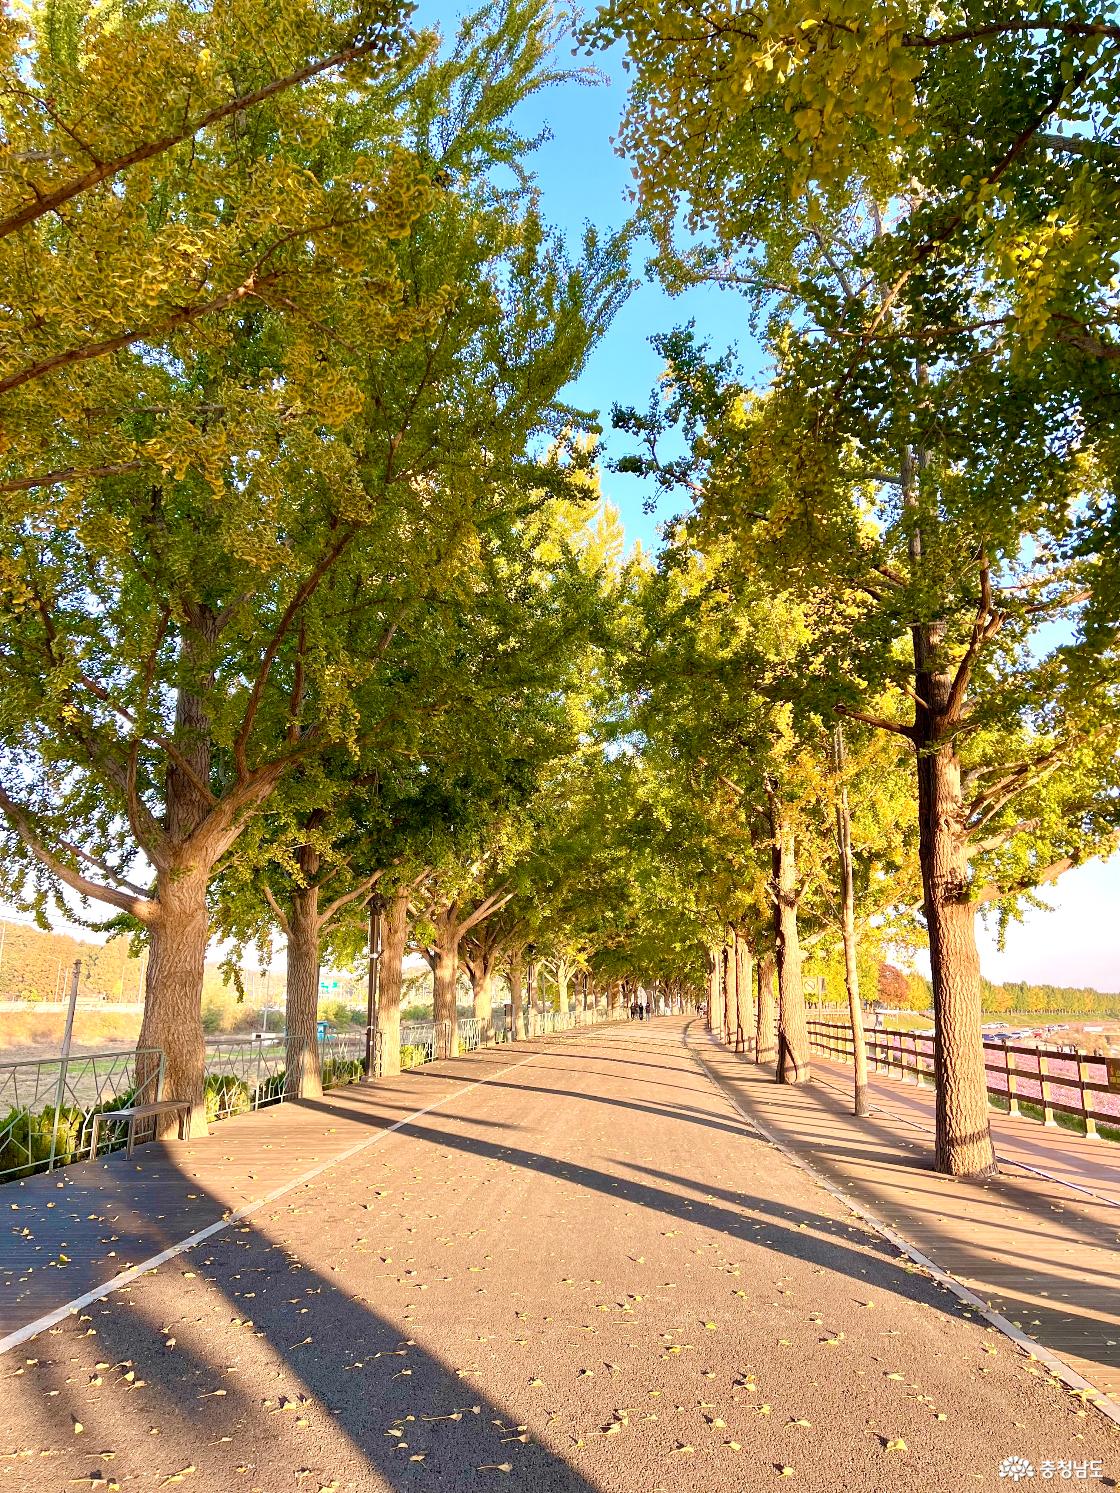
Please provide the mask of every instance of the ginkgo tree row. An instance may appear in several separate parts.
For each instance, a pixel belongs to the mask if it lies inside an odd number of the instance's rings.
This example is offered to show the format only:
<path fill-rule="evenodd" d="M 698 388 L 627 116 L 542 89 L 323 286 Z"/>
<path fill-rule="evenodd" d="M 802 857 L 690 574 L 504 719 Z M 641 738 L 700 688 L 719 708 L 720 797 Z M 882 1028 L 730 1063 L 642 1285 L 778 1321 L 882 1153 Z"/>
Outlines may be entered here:
<path fill-rule="evenodd" d="M 54 903 L 148 943 L 141 1053 L 163 1052 L 168 1093 L 191 1100 L 204 1126 L 203 966 L 209 941 L 287 946 L 287 1091 L 311 1096 L 321 1085 L 315 1027 L 319 961 L 364 951 L 371 907 L 382 909 L 382 1071 L 398 1065 L 401 954 L 421 947 L 434 967 L 436 1023 L 446 1052 L 456 1051 L 457 975 L 468 969 L 485 1019 L 499 966 L 508 974 L 516 1021 L 547 971 L 559 999 L 616 999 L 638 977 L 624 950 L 633 908 L 592 887 L 601 707 L 618 642 L 612 616 L 625 580 L 617 521 L 596 503 L 593 421 L 562 397 L 627 290 L 625 239 L 587 234 L 575 259 L 542 220 L 513 111 L 562 76 L 552 61 L 559 30 L 539 0 L 515 0 L 468 17 L 451 49 L 411 26 L 409 7 L 349 10 L 300 1 L 265 16 L 246 5 L 127 13 L 32 7 L 6 30 L 0 241 L 11 298 L 0 342 L 3 491 L 0 803 L 5 825 L 3 892 L 45 918 Z M 128 60 L 142 52 L 162 66 L 139 73 Z"/>
<path fill-rule="evenodd" d="M 619 416 L 638 442 L 629 465 L 695 498 L 694 526 L 706 549 L 730 552 L 744 587 L 779 599 L 789 618 L 782 674 L 792 711 L 849 721 L 889 736 L 907 749 L 933 985 L 937 1074 L 937 1165 L 953 1173 L 984 1173 L 995 1165 L 987 1117 L 975 919 L 982 906 L 1004 916 L 1075 863 L 1116 846 L 1120 793 L 1117 548 L 1120 361 L 1115 282 L 1120 32 L 1110 12 L 1072 0 L 1026 15 L 1017 6 L 801 0 L 778 6 L 610 0 L 587 30 L 590 43 L 625 42 L 632 80 L 620 145 L 634 164 L 637 197 L 657 247 L 657 269 L 670 290 L 708 282 L 737 297 L 771 361 L 768 379 L 751 383 L 684 329 L 657 339 L 668 372 L 649 409 Z M 780 773 L 752 799 L 783 817 Z M 797 1072 L 797 1015 L 791 1011 L 786 1039 Z"/>
<path fill-rule="evenodd" d="M 288 1089 L 309 1095 L 319 1084 L 314 1012 L 320 960 L 367 954 L 371 907 L 381 911 L 385 1071 L 397 1065 L 400 956 L 410 944 L 430 960 L 443 1050 L 454 1053 L 461 972 L 484 1021 L 501 980 L 515 1025 L 546 983 L 558 1002 L 623 1001 L 640 986 L 708 1004 L 716 1025 L 793 1083 L 809 1075 L 803 964 L 841 958 L 859 1052 L 859 975 L 877 941 L 929 939 L 937 1027 L 937 1164 L 956 1173 L 990 1169 L 975 921 L 980 906 L 1005 917 L 1069 866 L 1116 843 L 1120 791 L 1115 540 L 1120 353 L 1115 324 L 1115 25 L 1072 2 L 1033 19 L 906 3 L 735 7 L 616 0 L 587 35 L 627 43 L 633 80 L 620 146 L 633 157 L 641 215 L 669 290 L 711 281 L 740 296 L 772 363 L 763 387 L 683 330 L 656 338 L 667 372 L 647 410 L 616 414 L 636 445 L 624 465 L 692 501 L 655 563 L 622 557 L 617 521 L 598 504 L 596 420 L 564 397 L 628 290 L 628 236 L 587 232 L 573 253 L 543 219 L 515 111 L 565 74 L 554 60 L 561 26 L 542 0 L 504 0 L 465 20 L 453 46 L 415 27 L 409 5 L 241 0 L 232 5 L 129 10 L 32 5 L 5 24 L 0 59 L 0 496 L 0 800 L 4 896 L 43 915 L 64 895 L 150 946 L 141 1048 L 163 1050 L 169 1091 L 203 1107 L 202 973 L 209 939 L 288 947 Z"/>
<path fill-rule="evenodd" d="M 0 647 L 0 808 L 4 816 L 4 893 L 43 914 L 64 891 L 149 944 L 141 1049 L 163 1050 L 168 1091 L 203 1108 L 204 1050 L 199 1004 L 206 947 L 215 932 L 252 940 L 265 916 L 288 935 L 292 1086 L 315 1088 L 315 975 L 323 936 L 380 885 L 422 883 L 432 921 L 461 937 L 475 928 L 470 866 L 512 856 L 538 776 L 580 728 L 565 691 L 595 642 L 602 565 L 577 533 L 593 503 L 591 421 L 562 398 L 627 289 L 624 242 L 589 231 L 574 258 L 542 220 L 511 112 L 558 77 L 548 7 L 515 0 L 468 19 L 452 48 L 412 29 L 408 8 L 297 4 L 133 11 L 33 8 L 5 28 L 0 234 L 10 300 L 0 341 L 3 643 Z M 134 68 L 137 54 L 167 65 Z"/>

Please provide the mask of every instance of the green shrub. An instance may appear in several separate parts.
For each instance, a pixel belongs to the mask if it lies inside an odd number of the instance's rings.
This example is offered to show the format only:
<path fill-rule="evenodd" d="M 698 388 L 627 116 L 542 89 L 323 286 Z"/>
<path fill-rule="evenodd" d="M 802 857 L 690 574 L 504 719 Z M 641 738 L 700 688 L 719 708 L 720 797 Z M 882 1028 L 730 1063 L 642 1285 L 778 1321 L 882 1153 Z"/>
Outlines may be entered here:
<path fill-rule="evenodd" d="M 49 1161 L 54 1127 L 55 1108 L 52 1104 L 37 1114 L 26 1108 L 13 1108 L 0 1124 L 0 1131 L 5 1137 L 0 1147 L 0 1172 L 18 1178 L 29 1176 Z M 56 1154 L 57 1164 L 65 1164 L 76 1158 L 84 1141 L 85 1113 L 77 1108 L 64 1106 L 60 1108 Z"/>
<path fill-rule="evenodd" d="M 324 1062 L 322 1068 L 322 1084 L 325 1089 L 358 1082 L 363 1078 L 364 1062 L 358 1058 L 348 1059 L 331 1057 Z"/>
<path fill-rule="evenodd" d="M 427 1061 L 427 1048 L 417 1045 L 403 1044 L 400 1049 L 400 1067 L 402 1071 L 422 1065 Z"/>
<path fill-rule="evenodd" d="M 286 1070 L 281 1069 L 271 1075 L 254 1088 L 252 1095 L 252 1104 L 254 1108 L 275 1101 L 283 1096 L 286 1082 Z"/>
<path fill-rule="evenodd" d="M 205 1094 L 207 1121 L 211 1122 L 221 1117 L 247 1112 L 252 1108 L 252 1092 L 247 1082 L 232 1075 L 210 1074 L 205 1079 Z"/>

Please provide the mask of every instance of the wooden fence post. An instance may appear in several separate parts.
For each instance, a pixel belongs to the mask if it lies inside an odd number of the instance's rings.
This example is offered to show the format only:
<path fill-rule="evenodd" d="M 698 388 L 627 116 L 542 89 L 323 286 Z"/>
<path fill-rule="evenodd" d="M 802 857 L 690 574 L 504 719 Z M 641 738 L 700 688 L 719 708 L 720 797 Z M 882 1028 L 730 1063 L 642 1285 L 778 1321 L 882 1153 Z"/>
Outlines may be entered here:
<path fill-rule="evenodd" d="M 1085 1054 L 1079 1050 L 1077 1054 L 1077 1061 L 1078 1083 L 1082 1112 L 1086 1129 L 1085 1134 L 1086 1138 L 1099 1138 L 1095 1119 L 1089 1112 L 1089 1107 L 1086 1101 L 1085 1080 Z"/>
<path fill-rule="evenodd" d="M 1008 1112 L 1010 1116 L 1018 1117 L 1020 1113 L 1016 1086 L 1017 1082 L 1015 1067 L 1011 1062 L 1011 1054 L 1007 1044 L 1003 1044 L 1004 1056 L 1005 1061 L 1006 1087 L 1008 1099 Z"/>
<path fill-rule="evenodd" d="M 1039 1076 L 1043 1113 L 1043 1126 L 1054 1128 L 1056 1123 L 1051 1102 L 1047 1053 L 1040 1049 L 1038 1056 Z"/>

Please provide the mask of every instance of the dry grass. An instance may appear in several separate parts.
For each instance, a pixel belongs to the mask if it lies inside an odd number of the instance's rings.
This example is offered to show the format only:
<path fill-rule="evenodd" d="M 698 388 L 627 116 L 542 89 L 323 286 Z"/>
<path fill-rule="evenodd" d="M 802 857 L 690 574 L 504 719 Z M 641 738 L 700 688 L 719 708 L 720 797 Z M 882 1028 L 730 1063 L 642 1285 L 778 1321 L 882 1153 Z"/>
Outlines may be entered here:
<path fill-rule="evenodd" d="M 62 1042 L 65 1022 L 64 1012 L 0 1012 L 0 1052 L 9 1062 L 23 1055 L 56 1053 Z M 139 1033 L 141 1017 L 139 1012 L 80 1011 L 75 1012 L 74 1045 L 87 1051 L 133 1045 Z"/>

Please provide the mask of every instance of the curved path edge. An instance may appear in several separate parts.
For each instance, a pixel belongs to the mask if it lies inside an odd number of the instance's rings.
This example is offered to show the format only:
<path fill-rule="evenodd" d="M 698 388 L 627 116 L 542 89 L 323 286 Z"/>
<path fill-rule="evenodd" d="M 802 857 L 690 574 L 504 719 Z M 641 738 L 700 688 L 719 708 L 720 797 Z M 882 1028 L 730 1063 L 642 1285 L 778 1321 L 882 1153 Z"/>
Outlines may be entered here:
<path fill-rule="evenodd" d="M 746 1124 L 827 1192 L 933 1279 L 952 1293 L 1031 1358 L 1044 1365 L 1053 1376 L 1109 1420 L 1120 1427 L 1120 1409 L 1101 1389 L 1076 1371 L 1054 1352 L 1035 1341 L 1000 1313 L 995 1311 L 956 1277 L 941 1267 L 895 1229 L 884 1222 L 825 1175 L 798 1151 L 781 1140 L 741 1104 L 733 1089 L 708 1062 L 692 1030 L 695 1023 L 688 1023 L 683 1034 L 684 1045 L 702 1070 Z M 705 1030 L 705 1037 L 710 1044 L 712 1040 Z"/>

